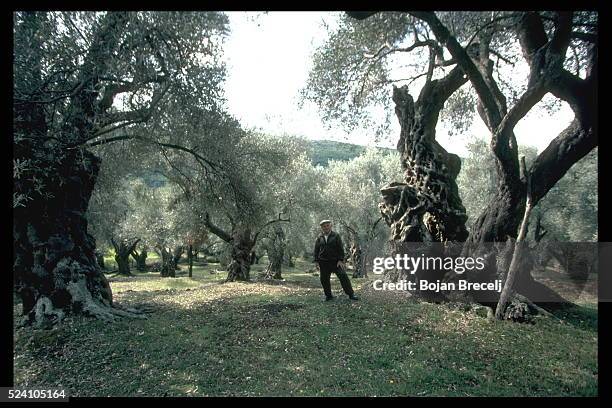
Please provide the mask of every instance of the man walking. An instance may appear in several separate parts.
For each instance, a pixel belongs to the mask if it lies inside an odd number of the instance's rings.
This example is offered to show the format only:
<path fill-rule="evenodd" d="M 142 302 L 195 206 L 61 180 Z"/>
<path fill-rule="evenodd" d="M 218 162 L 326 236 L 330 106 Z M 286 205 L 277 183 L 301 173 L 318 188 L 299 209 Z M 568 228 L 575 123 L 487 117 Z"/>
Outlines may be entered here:
<path fill-rule="evenodd" d="M 354 293 L 349 279 L 345 271 L 343 262 L 345 257 L 344 249 L 340 235 L 332 230 L 332 222 L 329 220 L 323 220 L 320 224 L 322 232 L 317 238 L 315 243 L 314 256 L 315 262 L 320 272 L 320 279 L 326 298 L 326 302 L 333 299 L 331 288 L 330 277 L 332 272 L 336 273 L 344 291 L 352 300 L 358 300 Z"/>

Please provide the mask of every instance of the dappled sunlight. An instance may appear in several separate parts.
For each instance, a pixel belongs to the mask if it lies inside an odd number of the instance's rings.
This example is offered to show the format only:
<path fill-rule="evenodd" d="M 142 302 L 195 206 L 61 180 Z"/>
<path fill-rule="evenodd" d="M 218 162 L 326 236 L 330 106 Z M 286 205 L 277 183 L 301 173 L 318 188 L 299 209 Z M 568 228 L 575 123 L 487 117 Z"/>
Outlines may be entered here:
<path fill-rule="evenodd" d="M 352 279 L 362 299 L 358 303 L 341 298 L 325 303 L 319 289 L 281 284 L 271 285 L 257 282 L 205 283 L 196 276 L 197 288 L 170 288 L 168 282 L 188 282 L 188 278 L 149 278 L 129 278 L 111 285 L 133 283 L 132 288 L 116 294 L 117 302 L 134 307 L 147 303 L 157 306 L 146 320 L 123 320 L 111 325 L 81 317 L 46 334 L 32 336 L 32 328 L 17 331 L 15 368 L 17 384 L 24 385 L 40 383 L 66 386 L 75 396 L 134 395 L 160 396 L 251 395 L 482 395 L 493 393 L 500 395 L 559 395 L 555 382 L 567 393 L 590 389 L 597 383 L 595 356 L 587 345 L 597 343 L 596 336 L 582 329 L 543 320 L 534 325 L 490 322 L 469 312 L 463 313 L 446 306 L 419 302 L 412 297 L 368 290 L 368 281 Z M 571 339 L 580 343 L 569 357 L 562 348 L 551 347 L 572 329 Z M 530 375 L 539 378 L 540 385 L 535 387 L 512 374 L 531 363 Z M 286 272 L 286 284 L 310 275 L 298 272 Z M 516 344 L 523 352 L 516 356 L 507 344 Z M 523 353 L 537 359 L 537 364 L 521 360 Z M 100 378 L 100 372 L 114 376 L 111 383 Z M 38 352 L 30 351 L 26 344 L 36 344 Z M 80 387 L 81 383 L 95 384 L 95 389 Z M 339 282 L 333 281 L 334 292 L 340 290 Z M 71 372 L 80 372 L 77 379 Z"/>
<path fill-rule="evenodd" d="M 279 295 L 293 295 L 300 296 L 297 289 L 279 285 L 273 286 L 257 282 L 230 282 L 222 283 L 222 281 L 205 284 L 192 281 L 187 278 L 160 278 L 157 282 L 135 286 L 130 289 L 118 292 L 116 298 L 120 302 L 124 301 L 128 304 L 138 303 L 142 300 L 148 301 L 154 298 L 154 303 L 160 305 L 190 309 L 212 301 L 238 299 L 244 296 L 259 296 L 265 298 L 269 298 Z M 140 293 L 154 291 L 155 294 Z"/>
<path fill-rule="evenodd" d="M 341 396 L 592 396 L 598 395 L 598 251 L 612 249 L 598 240 L 598 11 L 458 11 L 325 12 L 125 11 L 44 11 L 12 13 L 13 273 L 13 386 L 20 388 L 66 389 L 70 397 Z"/>

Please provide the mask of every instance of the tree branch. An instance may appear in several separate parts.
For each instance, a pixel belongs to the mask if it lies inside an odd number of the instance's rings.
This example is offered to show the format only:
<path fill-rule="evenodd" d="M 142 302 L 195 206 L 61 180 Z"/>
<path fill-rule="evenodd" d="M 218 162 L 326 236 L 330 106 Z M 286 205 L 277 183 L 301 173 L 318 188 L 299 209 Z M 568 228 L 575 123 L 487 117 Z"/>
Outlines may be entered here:
<path fill-rule="evenodd" d="M 108 139 L 101 140 L 91 143 L 85 145 L 89 147 L 93 147 L 123 140 L 137 140 L 153 144 L 160 146 L 174 149 L 186 152 L 192 155 L 198 162 L 201 166 L 205 167 L 204 164 L 205 162 L 212 170 L 218 170 L 218 166 L 210 161 L 203 157 L 192 149 L 185 147 L 179 145 L 161 142 L 137 135 L 133 134 L 130 135 L 127 134 L 123 135 L 108 138 Z"/>
<path fill-rule="evenodd" d="M 113 83 L 105 87 L 103 95 L 98 105 L 98 110 L 100 113 L 104 112 L 111 107 L 115 96 L 121 93 L 130 92 L 136 90 L 141 86 L 145 84 L 155 83 L 159 84 L 166 83 L 168 79 L 166 76 L 157 75 L 138 81 L 130 81 L 116 80 L 117 83 Z"/>
<path fill-rule="evenodd" d="M 146 122 L 152 115 L 155 108 L 163 98 L 170 87 L 170 83 L 163 78 L 166 83 L 164 87 L 155 90 L 150 103 L 147 107 L 143 107 L 135 110 L 114 113 L 105 115 L 104 119 L 100 121 L 100 127 L 104 128 L 106 126 L 119 122 L 127 122 L 131 124 Z M 99 113 L 105 112 L 100 108 L 108 109 L 112 103 L 111 94 L 113 98 L 120 91 L 109 91 L 110 93 L 107 100 L 104 99 L 108 96 L 105 94 L 102 102 L 106 104 L 98 107 Z M 117 85 L 116 89 L 130 89 L 131 87 L 127 85 Z M 88 140 L 98 137 L 101 133 L 97 132 L 92 136 Z M 106 133 L 105 129 L 101 129 L 102 132 Z M 137 85 L 142 85 L 142 83 L 138 83 Z M 121 92 L 128 92 L 125 90 Z"/>
<path fill-rule="evenodd" d="M 521 119 L 544 97 L 547 92 L 543 78 L 531 87 L 528 88 L 506 115 L 505 115 L 495 133 L 498 134 L 504 134 L 512 131 L 517 123 Z"/>
<path fill-rule="evenodd" d="M 580 40 L 586 42 L 593 43 L 597 43 L 598 39 L 598 35 L 594 33 L 574 32 L 572 32 L 570 36 L 574 39 Z"/>
<path fill-rule="evenodd" d="M 260 229 L 254 236 L 252 241 L 254 245 L 256 243 L 259 235 L 266 227 L 272 224 L 279 222 L 290 222 L 290 218 L 286 219 L 282 219 L 281 217 L 282 213 L 279 213 L 278 218 L 278 219 L 273 220 L 269 221 L 263 225 Z"/>
<path fill-rule="evenodd" d="M 228 243 L 232 242 L 233 241 L 233 237 L 222 229 L 211 222 L 213 221 L 210 220 L 210 216 L 208 212 L 206 212 L 204 216 L 204 223 L 210 232 L 211 232 L 216 235 L 224 241 Z"/>
<path fill-rule="evenodd" d="M 553 140 L 545 150 L 540 153 L 532 165 L 529 172 L 532 180 L 532 197 L 534 205 L 545 196 L 548 191 L 557 183 L 574 164 L 596 147 L 598 143 L 596 134 L 592 128 L 584 129 L 577 118 Z"/>
<path fill-rule="evenodd" d="M 461 67 L 470 80 L 481 101 L 490 126 L 495 127 L 501 122 L 503 113 L 499 111 L 496 101 L 492 91 L 489 87 L 481 73 L 466 51 L 450 33 L 448 30 L 437 17 L 434 12 L 410 12 L 413 16 L 422 20 L 427 23 L 440 43 L 446 46 L 453 57 Z"/>
<path fill-rule="evenodd" d="M 346 12 L 347 15 L 351 17 L 356 19 L 361 20 L 365 19 L 379 12 L 376 11 L 372 12 L 365 12 L 361 11 L 354 12 L 356 11 L 349 11 L 351 12 Z"/>

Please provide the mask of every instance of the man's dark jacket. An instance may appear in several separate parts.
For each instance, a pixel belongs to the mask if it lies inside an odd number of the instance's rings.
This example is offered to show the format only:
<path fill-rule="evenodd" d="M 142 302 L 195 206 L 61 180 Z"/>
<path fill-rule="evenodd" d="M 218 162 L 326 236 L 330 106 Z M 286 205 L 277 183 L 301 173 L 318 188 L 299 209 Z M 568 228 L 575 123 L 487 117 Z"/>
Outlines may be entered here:
<path fill-rule="evenodd" d="M 314 253 L 314 258 L 315 262 L 324 261 L 337 261 L 339 260 L 344 261 L 345 256 L 344 247 L 340 235 L 332 231 L 331 231 L 327 238 L 327 243 L 323 234 L 321 234 L 316 238 Z"/>

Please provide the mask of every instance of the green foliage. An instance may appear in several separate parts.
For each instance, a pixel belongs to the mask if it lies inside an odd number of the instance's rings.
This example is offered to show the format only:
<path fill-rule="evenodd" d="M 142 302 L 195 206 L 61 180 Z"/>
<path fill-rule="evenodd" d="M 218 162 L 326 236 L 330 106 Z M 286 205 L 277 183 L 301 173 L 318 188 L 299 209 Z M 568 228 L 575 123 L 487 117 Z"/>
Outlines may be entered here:
<path fill-rule="evenodd" d="M 544 239 L 551 240 L 582 242 L 593 242 L 598 240 L 598 171 L 597 167 L 598 153 L 597 147 L 582 159 L 572 166 L 564 176 L 547 194 L 534 210 L 533 220 L 540 214 L 542 218 L 542 225 L 548 232 Z"/>
<path fill-rule="evenodd" d="M 534 208 L 531 224 L 535 229 L 535 222 L 540 216 L 542 225 L 548 231 L 545 240 L 570 241 L 597 241 L 597 211 L 598 180 L 597 165 L 598 149 L 596 148 L 572 167 Z M 457 180 L 461 198 L 468 215 L 467 225 L 470 226 L 485 208 L 494 195 L 496 187 L 496 171 L 494 158 L 487 143 L 481 139 L 473 139 L 468 145 L 469 154 L 462 162 L 462 168 Z M 527 169 L 537 156 L 536 148 L 529 146 L 519 146 L 519 155 L 525 155 Z"/>
<path fill-rule="evenodd" d="M 382 85 L 389 83 L 389 68 L 388 59 L 379 56 L 378 52 L 383 46 L 391 47 L 400 46 L 414 26 L 419 26 L 406 13 L 382 12 L 362 21 L 358 21 L 344 14 L 339 17 L 337 26 L 328 28 L 329 37 L 325 43 L 315 50 L 313 57 L 313 66 L 310 72 L 307 85 L 302 92 L 303 99 L 314 102 L 318 107 L 325 123 L 343 126 L 348 132 L 357 128 L 369 129 L 376 128 L 375 133 L 379 136 L 389 127 L 391 111 L 389 88 Z M 381 124 L 372 108 L 376 106 L 385 107 L 385 121 Z"/>
<path fill-rule="evenodd" d="M 375 246 L 381 246 L 387 240 L 388 228 L 382 220 L 378 204 L 381 200 L 380 188 L 392 181 L 402 180 L 402 175 L 398 152 L 387 153 L 376 149 L 368 149 L 359 156 L 349 161 L 331 161 L 326 169 L 321 172 L 321 181 L 318 196 L 322 204 L 322 208 L 316 212 L 318 220 L 323 219 L 330 219 L 334 221 L 336 230 L 343 233 L 344 241 L 348 244 L 351 239 L 358 240 L 364 252 L 372 253 L 382 248 Z M 313 226 L 315 234 L 319 232 L 318 221 Z"/>
<path fill-rule="evenodd" d="M 468 156 L 462 160 L 461 170 L 457 178 L 457 183 L 462 203 L 466 209 L 468 219 L 465 226 L 469 229 L 472 224 L 475 220 L 486 207 L 496 190 L 496 172 L 494 158 L 488 145 L 484 140 L 475 138 L 467 143 Z"/>
<path fill-rule="evenodd" d="M 221 49 L 227 31 L 228 18 L 224 13 L 207 12 L 73 12 L 52 11 L 48 12 L 14 12 L 13 98 L 14 106 L 14 141 L 20 148 L 16 150 L 17 168 L 14 206 L 23 207 L 35 197 L 45 200 L 53 198 L 45 194 L 47 179 L 63 182 L 47 172 L 68 156 L 70 166 L 75 159 L 68 155 L 77 147 L 92 147 L 99 143 L 96 153 L 104 159 L 115 158 L 118 165 L 113 167 L 119 179 L 129 171 L 129 166 L 151 151 L 151 143 L 175 141 L 185 123 L 191 127 L 194 123 L 217 124 L 223 120 L 221 86 L 225 73 Z M 134 139 L 147 140 L 148 147 L 132 144 L 110 147 L 105 142 Z"/>
<path fill-rule="evenodd" d="M 308 142 L 310 155 L 313 165 L 327 166 L 331 160 L 340 161 L 348 161 L 364 153 L 368 148 L 364 146 L 347 143 L 325 140 L 316 140 Z M 386 152 L 394 152 L 396 149 L 382 148 L 376 148 L 379 150 Z"/>

